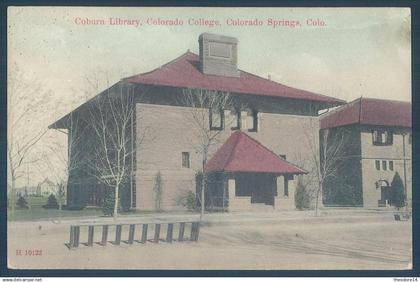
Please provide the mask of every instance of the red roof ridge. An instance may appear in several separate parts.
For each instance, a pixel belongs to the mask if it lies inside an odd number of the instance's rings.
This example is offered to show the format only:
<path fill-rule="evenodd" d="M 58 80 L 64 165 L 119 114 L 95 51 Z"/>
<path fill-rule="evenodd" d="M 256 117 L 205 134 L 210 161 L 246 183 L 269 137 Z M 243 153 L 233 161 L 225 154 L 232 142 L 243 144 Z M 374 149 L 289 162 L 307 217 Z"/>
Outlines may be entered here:
<path fill-rule="evenodd" d="M 225 163 L 223 164 L 223 168 L 227 166 L 229 164 L 233 157 L 238 143 L 239 143 L 241 136 L 240 131 L 236 131 L 231 135 L 237 135 L 236 139 L 234 141 L 233 148 L 230 153 L 228 158 L 227 158 Z M 220 146 L 219 150 L 221 148 Z M 216 151 L 215 155 L 217 153 Z"/>
<path fill-rule="evenodd" d="M 267 147 L 265 146 L 259 141 L 253 138 L 247 134 L 241 131 L 238 132 L 243 136 L 248 138 L 253 141 L 262 148 L 262 149 L 267 150 L 273 154 L 279 157 L 280 158 L 276 153 Z M 283 158 L 281 158 L 282 160 L 300 170 L 305 171 L 303 172 L 307 173 L 309 172 L 302 168 L 290 162 Z"/>
<path fill-rule="evenodd" d="M 171 64 L 175 63 L 188 55 L 190 55 L 199 56 L 188 49 L 187 51 L 183 53 L 179 56 L 162 65 L 151 70 L 146 72 L 138 73 L 128 77 L 122 78 L 121 81 L 126 80 L 142 75 L 150 74 L 163 68 Z"/>
<path fill-rule="evenodd" d="M 389 126 L 412 127 L 412 119 L 411 115 L 412 111 L 411 106 L 411 102 L 395 100 L 374 98 L 366 98 L 362 96 L 349 103 L 320 116 L 320 128 L 323 129 L 336 127 L 355 124 L 373 125 L 380 126 Z"/>
<path fill-rule="evenodd" d="M 252 78 L 261 80 L 261 83 L 265 83 L 267 85 L 271 85 L 271 87 L 283 89 L 276 93 L 281 93 L 288 98 L 294 99 L 294 97 L 287 97 L 289 90 L 290 92 L 299 91 L 310 96 L 305 99 L 316 101 L 322 101 L 327 102 L 323 99 L 329 99 L 334 100 L 334 103 L 339 104 L 347 102 L 338 98 L 333 98 L 329 96 L 317 93 L 311 91 L 288 86 L 279 82 L 243 70 L 238 68 L 239 77 L 226 77 L 228 78 L 234 80 L 240 80 L 242 79 L 247 80 Z M 204 74 L 198 69 L 196 64 L 191 62 L 199 62 L 199 55 L 192 52 L 188 50 L 188 51 L 179 56 L 165 64 L 148 72 L 140 73 L 121 79 L 124 80 L 132 80 L 141 79 L 142 76 L 153 75 L 153 73 L 166 68 L 168 70 L 170 70 L 166 67 L 184 59 L 187 58 L 186 61 L 191 64 L 199 72 L 206 77 L 218 77 L 227 78 L 223 76 L 217 75 Z M 252 89 L 248 94 L 260 94 L 256 89 Z M 238 93 L 245 93 L 243 90 Z M 204 89 L 207 86 L 203 86 Z M 231 90 L 234 92 L 236 90 Z"/>
<path fill-rule="evenodd" d="M 271 83 L 276 84 L 289 89 L 298 90 L 302 91 L 309 92 L 312 94 L 321 96 L 329 98 L 331 98 L 330 96 L 313 92 L 309 90 L 302 89 L 289 86 L 281 83 L 274 80 L 269 79 L 256 74 L 239 69 L 238 69 L 241 73 L 245 73 L 251 76 L 253 76 L 264 80 Z M 346 101 L 338 98 L 333 98 L 341 102 L 346 103 Z"/>
<path fill-rule="evenodd" d="M 320 119 L 325 118 L 336 113 L 341 111 L 346 108 L 350 107 L 357 103 L 357 101 L 361 98 L 358 98 L 356 99 L 336 108 L 332 110 L 326 112 L 320 115 L 319 116 Z"/>
<path fill-rule="evenodd" d="M 205 171 L 210 172 L 230 172 L 235 171 L 276 173 L 285 174 L 289 173 L 294 174 L 305 174 L 309 172 L 285 160 L 253 138 L 242 131 L 235 131 L 230 136 L 218 149 L 211 158 L 205 165 Z"/>

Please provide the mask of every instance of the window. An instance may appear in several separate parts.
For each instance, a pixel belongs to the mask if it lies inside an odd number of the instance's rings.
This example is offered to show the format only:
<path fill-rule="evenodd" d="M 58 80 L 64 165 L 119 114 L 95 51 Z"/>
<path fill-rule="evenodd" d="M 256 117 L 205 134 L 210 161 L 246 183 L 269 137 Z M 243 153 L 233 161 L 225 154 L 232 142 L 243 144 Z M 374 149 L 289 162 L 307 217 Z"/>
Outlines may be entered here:
<path fill-rule="evenodd" d="M 376 160 L 375 163 L 376 170 L 380 170 L 380 161 L 378 160 Z"/>
<path fill-rule="evenodd" d="M 389 170 L 393 171 L 394 169 L 394 165 L 393 161 L 389 161 L 389 165 L 388 163 L 389 166 Z"/>
<path fill-rule="evenodd" d="M 239 110 L 234 110 L 236 111 L 232 111 L 232 115 L 234 116 L 233 127 L 230 128 L 233 130 L 239 130 L 241 127 L 241 111 Z"/>
<path fill-rule="evenodd" d="M 410 132 L 409 136 L 408 141 L 411 146 L 412 143 L 412 135 Z"/>
<path fill-rule="evenodd" d="M 387 161 L 383 160 L 385 161 L 382 161 L 382 167 L 385 172 L 387 169 Z"/>
<path fill-rule="evenodd" d="M 182 152 L 182 167 L 185 168 L 190 168 L 190 156 L 189 152 Z"/>
<path fill-rule="evenodd" d="M 392 145 L 393 143 L 393 134 L 391 131 L 381 130 L 373 130 L 372 133 L 372 137 L 373 145 Z"/>
<path fill-rule="evenodd" d="M 284 196 L 287 197 L 289 196 L 288 182 L 289 182 L 287 178 L 285 176 L 284 181 Z"/>
<path fill-rule="evenodd" d="M 211 130 L 223 130 L 224 124 L 224 111 L 221 109 L 210 109 L 209 111 L 210 129 Z"/>
<path fill-rule="evenodd" d="M 257 132 L 258 130 L 258 111 L 254 110 L 253 110 L 249 113 L 248 114 L 248 121 L 249 119 L 248 131 L 253 132 Z"/>

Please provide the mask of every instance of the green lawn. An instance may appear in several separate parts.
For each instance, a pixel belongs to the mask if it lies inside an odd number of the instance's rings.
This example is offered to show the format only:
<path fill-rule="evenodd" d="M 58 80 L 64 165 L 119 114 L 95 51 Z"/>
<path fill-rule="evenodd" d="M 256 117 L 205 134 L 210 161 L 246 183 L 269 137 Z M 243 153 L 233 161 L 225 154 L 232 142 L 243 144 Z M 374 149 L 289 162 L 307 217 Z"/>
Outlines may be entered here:
<path fill-rule="evenodd" d="M 32 221 L 52 219 L 66 218 L 89 217 L 99 217 L 103 216 L 102 208 L 87 208 L 80 210 L 69 210 L 47 209 L 41 207 L 47 203 L 47 197 L 43 197 L 27 196 L 25 198 L 30 208 L 28 209 L 23 209 L 15 208 L 14 214 L 11 213 L 11 210 L 9 206 L 8 213 L 8 217 L 7 217 L 9 221 Z M 120 213 L 121 216 L 126 216 L 135 215 L 141 213 L 146 213 L 148 212 L 131 211 L 127 212 Z"/>

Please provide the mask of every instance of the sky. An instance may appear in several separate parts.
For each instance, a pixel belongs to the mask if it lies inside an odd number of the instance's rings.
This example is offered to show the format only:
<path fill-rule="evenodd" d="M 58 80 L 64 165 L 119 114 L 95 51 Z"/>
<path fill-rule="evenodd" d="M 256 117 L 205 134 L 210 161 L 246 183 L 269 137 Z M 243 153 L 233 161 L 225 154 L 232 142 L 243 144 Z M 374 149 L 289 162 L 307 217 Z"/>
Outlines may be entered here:
<path fill-rule="evenodd" d="M 124 77 L 152 70 L 183 54 L 188 50 L 198 54 L 198 37 L 203 31 L 236 37 L 238 41 L 238 65 L 240 69 L 271 79 L 286 85 L 351 101 L 361 96 L 396 100 L 411 101 L 411 30 L 410 9 L 406 8 L 183 8 L 55 7 L 8 7 L 8 48 L 9 84 L 12 79 L 14 67 L 19 67 L 29 79 L 39 82 L 44 90 L 50 92 L 46 103 L 20 131 L 27 131 L 46 127 L 94 95 L 97 91 L 91 90 L 85 80 L 98 75 L 100 82 L 97 89 L 103 89 Z M 53 139 L 62 144 L 64 151 L 66 147 L 66 137 L 61 133 L 49 132 L 35 151 L 42 151 L 46 143 Z M 29 183 L 35 184 L 49 175 L 44 171 L 31 166 Z M 147 24 L 152 21 L 177 19 L 184 24 L 175 26 Z M 110 25 L 110 18 L 140 22 L 142 26 L 124 25 Z M 300 21 L 297 27 L 269 25 L 269 19 L 277 21 Z M 230 25 L 238 20 L 260 21 L 263 25 L 253 26 Z M 219 21 L 219 25 L 189 25 L 190 18 L 196 21 Z M 33 93 L 28 99 L 42 99 Z"/>

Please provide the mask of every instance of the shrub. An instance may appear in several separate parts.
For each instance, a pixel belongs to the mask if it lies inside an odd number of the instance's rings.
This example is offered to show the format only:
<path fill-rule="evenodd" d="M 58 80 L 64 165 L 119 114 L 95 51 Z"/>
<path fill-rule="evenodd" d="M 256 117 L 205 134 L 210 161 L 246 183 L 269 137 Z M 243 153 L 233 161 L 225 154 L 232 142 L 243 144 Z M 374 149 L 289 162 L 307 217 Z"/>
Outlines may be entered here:
<path fill-rule="evenodd" d="M 155 193 L 155 208 L 157 211 L 161 211 L 161 207 L 163 188 L 163 180 L 162 175 L 160 171 L 159 170 L 155 177 L 154 191 Z"/>
<path fill-rule="evenodd" d="M 298 180 L 296 189 L 295 194 L 295 205 L 298 210 L 301 210 L 310 208 L 310 194 L 306 186 L 306 185 L 303 184 L 302 181 Z"/>
<path fill-rule="evenodd" d="M 398 173 L 399 172 L 396 172 L 391 183 L 391 187 L 389 195 L 389 200 L 390 204 L 398 209 L 405 206 L 405 205 L 404 184 L 401 178 Z"/>
<path fill-rule="evenodd" d="M 48 209 L 58 209 L 59 207 L 57 200 L 54 194 L 50 194 L 50 196 L 48 197 L 46 205 L 42 206 L 45 208 Z"/>
<path fill-rule="evenodd" d="M 21 196 L 19 196 L 18 201 L 17 199 L 16 205 L 18 208 L 25 209 L 29 209 L 28 203 L 27 202 L 25 198 Z"/>
<path fill-rule="evenodd" d="M 191 192 L 193 191 L 188 191 L 186 195 L 180 198 L 180 202 L 182 206 L 186 207 L 189 211 L 193 211 L 197 209 L 197 202 L 195 193 Z"/>
<path fill-rule="evenodd" d="M 195 193 L 191 191 L 189 191 L 187 195 L 186 202 L 186 206 L 188 209 L 189 210 L 196 210 L 197 206 L 197 199 Z"/>

